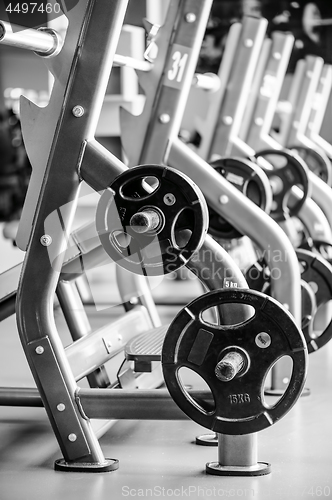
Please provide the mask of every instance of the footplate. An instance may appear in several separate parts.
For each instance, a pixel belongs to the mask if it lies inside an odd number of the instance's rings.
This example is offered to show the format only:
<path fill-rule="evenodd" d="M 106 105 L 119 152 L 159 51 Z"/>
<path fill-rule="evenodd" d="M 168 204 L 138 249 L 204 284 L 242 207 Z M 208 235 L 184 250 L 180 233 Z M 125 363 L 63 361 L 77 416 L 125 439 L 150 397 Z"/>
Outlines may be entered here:
<path fill-rule="evenodd" d="M 135 372 L 151 372 L 152 368 L 151 366 L 152 361 L 161 361 L 161 355 L 164 338 L 168 329 L 168 325 L 163 325 L 161 326 L 147 331 L 137 336 L 127 343 L 125 349 L 125 353 L 126 359 L 134 361 L 134 365 Z"/>

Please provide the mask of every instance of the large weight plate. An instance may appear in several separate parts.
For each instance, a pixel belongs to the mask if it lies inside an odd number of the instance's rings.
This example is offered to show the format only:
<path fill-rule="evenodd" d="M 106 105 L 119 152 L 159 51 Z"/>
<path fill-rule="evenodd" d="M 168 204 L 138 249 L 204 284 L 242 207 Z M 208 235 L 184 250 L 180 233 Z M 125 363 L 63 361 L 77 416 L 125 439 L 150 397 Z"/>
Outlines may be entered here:
<path fill-rule="evenodd" d="M 186 264 L 203 243 L 208 229 L 208 211 L 204 196 L 198 187 L 185 175 L 172 168 L 155 165 L 144 165 L 129 169 L 117 177 L 111 185 L 102 195 L 97 208 L 96 219 L 97 232 L 104 249 L 116 263 L 134 273 L 153 276 L 163 275 L 174 271 Z M 133 224 L 132 217 L 144 213 L 157 214 L 158 222 L 157 226 L 144 232 L 138 232 L 139 224 Z"/>
<path fill-rule="evenodd" d="M 225 157 L 212 162 L 211 166 L 249 199 L 267 213 L 270 212 L 272 204 L 272 193 L 268 178 L 265 172 L 256 164 L 252 161 L 240 158 L 230 157 Z M 209 207 L 209 231 L 215 238 L 228 240 L 239 238 L 243 236 L 234 226 L 227 221 L 214 210 Z"/>
<path fill-rule="evenodd" d="M 275 300 L 257 291 L 236 289 L 228 290 L 223 289 L 208 293 L 193 301 L 178 314 L 171 324 L 166 335 L 162 352 L 162 364 L 165 382 L 171 395 L 180 408 L 197 423 L 215 432 L 233 435 L 247 434 L 257 432 L 272 425 L 284 416 L 292 407 L 301 393 L 305 382 L 307 362 L 307 349 L 304 337 L 291 315 Z M 294 361 L 289 384 L 282 397 L 272 407 L 264 400 L 264 382 L 271 367 L 283 356 L 288 356 Z M 210 324 L 202 318 L 204 310 L 224 304 L 244 304 L 252 306 L 255 312 L 254 316 L 242 323 L 230 326 Z M 215 374 L 215 368 L 225 350 L 230 350 L 238 352 L 244 351 L 249 361 L 244 372 L 232 380 L 225 382 L 218 379 Z M 193 400 L 179 378 L 179 370 L 183 367 L 189 368 L 202 377 L 209 387 L 215 400 L 215 408 L 202 401 Z M 262 342 L 261 333 L 267 334 L 272 342 Z"/>
<path fill-rule="evenodd" d="M 321 257 L 307 250 L 297 249 L 296 252 L 300 264 L 301 278 L 307 282 L 311 287 L 315 294 L 317 308 L 332 300 L 332 266 Z M 308 328 L 304 328 L 303 331 L 308 347 L 309 354 L 323 347 L 326 343 L 330 341 L 332 337 L 332 318 L 326 327 L 323 332 L 318 335 Z"/>
<path fill-rule="evenodd" d="M 273 219 L 277 221 L 282 221 L 289 217 L 297 215 L 304 203 L 306 199 L 310 194 L 309 170 L 305 163 L 299 155 L 287 150 L 265 150 L 258 152 L 255 156 L 257 159 L 262 158 L 270 163 L 273 168 L 271 170 L 265 169 L 264 170 L 269 178 L 271 183 L 273 194 L 273 202 L 270 214 Z M 292 187 L 296 185 L 300 186 L 303 192 L 303 197 L 293 204 L 289 204 L 289 198 Z"/>
<path fill-rule="evenodd" d="M 330 160 L 326 154 L 321 150 L 312 149 L 304 146 L 292 146 L 288 149 L 290 149 L 299 155 L 305 162 L 309 169 L 313 172 L 331 187 L 332 185 L 332 165 Z"/>

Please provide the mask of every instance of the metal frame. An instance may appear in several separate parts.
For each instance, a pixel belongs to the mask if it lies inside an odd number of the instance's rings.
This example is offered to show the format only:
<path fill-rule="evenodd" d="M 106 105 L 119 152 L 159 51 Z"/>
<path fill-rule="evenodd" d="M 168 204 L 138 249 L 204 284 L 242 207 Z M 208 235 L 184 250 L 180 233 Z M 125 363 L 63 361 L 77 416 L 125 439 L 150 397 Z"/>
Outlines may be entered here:
<path fill-rule="evenodd" d="M 304 134 L 326 153 L 329 158 L 332 159 L 332 145 L 320 135 L 320 131 L 331 94 L 332 86 L 332 65 L 324 64 L 314 98 L 311 104 L 311 111 Z"/>
<path fill-rule="evenodd" d="M 22 245 L 28 242 L 26 258 L 24 262 L 17 295 L 17 320 L 22 343 L 44 405 L 63 453 L 65 464 L 86 469 L 90 466 L 101 469 L 108 466 L 88 420 L 82 409 L 75 380 L 87 375 L 92 366 L 100 366 L 120 348 L 112 337 L 112 333 L 100 331 L 84 335 L 65 351 L 59 340 L 50 308 L 51 298 L 55 291 L 63 263 L 67 259 L 68 270 L 72 275 L 70 265 L 77 262 L 81 250 L 77 244 L 67 256 L 65 249 L 75 208 L 79 182 L 77 171 L 95 189 L 103 189 L 126 167 L 110 153 L 100 146 L 93 138 L 97 115 L 101 105 L 101 97 L 105 89 L 127 3 L 119 0 L 105 6 L 91 0 L 85 14 L 72 69 L 65 87 L 63 104 L 56 127 L 54 139 L 41 186 L 41 195 L 36 206 L 30 235 L 26 233 L 21 238 Z M 191 2 L 185 0 L 180 2 L 172 1 L 167 19 L 169 36 L 164 46 L 166 52 L 175 21 L 176 30 L 171 49 L 182 45 L 190 36 L 193 44 L 192 53 L 197 55 L 211 6 L 212 0 Z M 89 368 L 84 369 L 87 354 L 96 343 L 96 338 L 102 351 L 96 359 L 90 359 Z M 80 329 L 82 319 L 86 334 L 88 329 L 84 317 L 74 317 L 67 311 L 68 320 L 75 323 L 72 330 Z M 99 249 L 93 244 L 83 249 L 94 260 Z M 227 254 L 207 238 L 205 249 Z M 102 394 L 99 389 L 90 389 L 86 399 L 90 402 L 92 393 L 109 400 L 107 393 Z M 124 317 L 125 324 L 138 323 L 131 315 L 139 313 L 136 309 Z M 194 70 L 195 57 L 188 57 L 187 69 Z M 191 84 L 192 76 L 188 70 L 184 79 L 187 87 Z M 66 285 L 60 285 L 59 292 L 63 299 L 67 293 Z M 58 214 L 59 220 L 44 220 L 52 213 Z M 241 287 L 245 285 L 242 274 L 236 271 Z M 224 256 L 229 267 L 236 268 L 231 259 Z M 139 285 L 135 281 L 131 287 L 136 294 Z M 102 157 L 101 168 L 96 172 L 93 167 L 98 164 Z M 29 118 L 38 121 L 33 110 Z M 31 202 L 31 192 L 36 193 L 36 183 L 28 197 Z M 203 263 L 199 262 L 193 269 L 201 269 Z M 206 282 L 216 285 L 209 275 Z M 179 125 L 173 120 L 174 133 Z M 31 213 L 34 203 L 27 203 Z M 80 83 L 89 81 L 86 89 Z M 100 419 L 100 411 L 95 415 Z M 224 271 L 227 278 L 228 268 Z M 99 252 L 96 259 L 102 257 Z"/>
<path fill-rule="evenodd" d="M 246 110 L 240 135 L 242 140 L 256 151 L 267 149 L 281 150 L 282 146 L 269 134 L 280 93 L 288 65 L 295 37 L 289 34 L 275 32 L 272 40 L 266 40 L 263 52 L 255 76 L 250 97 L 251 101 Z M 314 240 L 323 240 L 332 243 L 332 231 L 328 221 L 323 212 L 311 199 L 307 199 L 298 216 L 307 229 Z M 302 198 L 296 186 L 291 194 L 294 200 Z"/>

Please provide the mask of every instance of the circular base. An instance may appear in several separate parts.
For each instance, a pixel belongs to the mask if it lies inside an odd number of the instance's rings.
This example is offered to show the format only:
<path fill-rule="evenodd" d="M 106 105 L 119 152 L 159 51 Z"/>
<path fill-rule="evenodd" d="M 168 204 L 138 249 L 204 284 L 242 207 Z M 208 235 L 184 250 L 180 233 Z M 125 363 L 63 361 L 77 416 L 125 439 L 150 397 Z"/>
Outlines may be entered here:
<path fill-rule="evenodd" d="M 101 463 L 97 462 L 96 463 L 90 462 L 67 462 L 63 459 L 55 460 L 54 469 L 58 471 L 71 472 L 87 472 L 92 473 L 109 472 L 117 470 L 119 467 L 119 460 L 115 459 L 105 459 L 105 462 Z"/>
<path fill-rule="evenodd" d="M 196 445 L 207 446 L 218 446 L 218 439 L 217 434 L 213 433 L 215 434 L 207 434 L 201 435 L 196 437 Z"/>
<path fill-rule="evenodd" d="M 283 395 L 284 393 L 285 392 L 279 389 L 265 389 L 264 391 L 264 395 L 269 396 L 279 397 Z M 309 396 L 311 395 L 311 391 L 310 388 L 304 388 L 300 396 L 301 397 Z"/>
<path fill-rule="evenodd" d="M 210 462 L 206 464 L 206 473 L 211 475 L 228 476 L 257 476 L 266 475 L 271 473 L 271 464 L 262 462 L 258 462 L 256 465 L 252 466 L 243 467 L 237 466 L 224 466 L 216 462 Z"/>

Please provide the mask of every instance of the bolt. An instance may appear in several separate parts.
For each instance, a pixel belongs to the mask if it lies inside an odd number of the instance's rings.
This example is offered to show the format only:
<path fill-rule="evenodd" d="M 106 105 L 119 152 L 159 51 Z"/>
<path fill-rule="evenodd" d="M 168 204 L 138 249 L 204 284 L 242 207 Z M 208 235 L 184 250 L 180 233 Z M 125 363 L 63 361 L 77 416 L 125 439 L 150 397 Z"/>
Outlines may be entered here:
<path fill-rule="evenodd" d="M 166 124 L 170 122 L 170 115 L 166 113 L 164 113 L 160 115 L 159 120 L 162 124 Z"/>
<path fill-rule="evenodd" d="M 167 193 L 163 198 L 164 203 L 168 206 L 171 206 L 175 204 L 176 200 L 175 196 L 171 193 Z"/>
<path fill-rule="evenodd" d="M 258 334 L 255 339 L 255 342 L 257 346 L 264 349 L 270 346 L 271 342 L 271 338 L 269 334 L 265 332 L 262 332 Z"/>
<path fill-rule="evenodd" d="M 288 384 L 289 382 L 289 378 L 286 377 L 282 379 L 282 381 L 284 384 Z"/>
<path fill-rule="evenodd" d="M 224 116 L 222 119 L 223 123 L 226 125 L 231 125 L 233 122 L 233 118 L 230 116 Z"/>
<path fill-rule="evenodd" d="M 263 125 L 263 119 L 260 117 L 259 117 L 255 119 L 255 124 L 259 126 Z"/>
<path fill-rule="evenodd" d="M 44 234 L 46 235 L 43 235 L 40 239 L 41 244 L 46 247 L 51 245 L 52 241 L 52 237 L 50 235 Z"/>
<path fill-rule="evenodd" d="M 186 22 L 190 23 L 194 23 L 196 20 L 196 15 L 193 13 L 187 13 L 185 17 Z"/>
<path fill-rule="evenodd" d="M 83 116 L 85 112 L 84 108 L 83 107 L 79 105 L 75 105 L 73 109 L 72 110 L 72 114 L 76 117 L 78 118 Z"/>
<path fill-rule="evenodd" d="M 289 310 L 289 304 L 288 303 L 284 303 L 283 306 L 286 310 Z"/>
<path fill-rule="evenodd" d="M 72 433 L 68 435 L 68 440 L 72 442 L 75 442 L 77 439 L 77 435 L 73 433 Z"/>
<path fill-rule="evenodd" d="M 229 197 L 226 195 L 221 195 L 219 199 L 220 204 L 224 205 L 225 203 L 226 205 L 229 201 Z"/>
<path fill-rule="evenodd" d="M 139 302 L 137 297 L 132 297 L 129 302 L 130 302 L 131 305 L 135 305 L 139 303 L 137 302 Z"/>
<path fill-rule="evenodd" d="M 249 48 L 253 46 L 253 40 L 251 39 L 246 39 L 244 42 L 245 47 Z"/>
<path fill-rule="evenodd" d="M 44 353 L 44 348 L 41 346 L 37 346 L 35 350 L 36 353 L 40 355 Z"/>
<path fill-rule="evenodd" d="M 273 55 L 273 56 L 276 60 L 280 60 L 281 58 L 281 54 L 279 52 L 275 52 Z"/>
<path fill-rule="evenodd" d="M 313 76 L 313 72 L 309 70 L 306 72 L 306 76 L 309 78 L 311 78 Z"/>
<path fill-rule="evenodd" d="M 61 403 L 60 402 L 57 406 L 57 410 L 60 412 L 63 412 L 65 409 L 65 404 Z"/>

